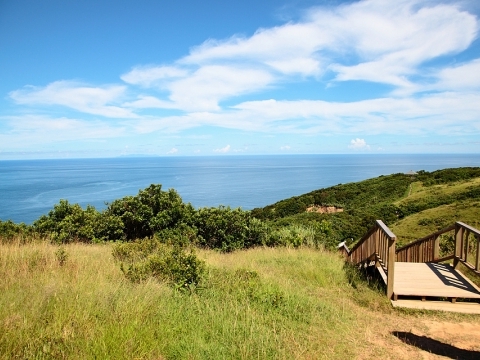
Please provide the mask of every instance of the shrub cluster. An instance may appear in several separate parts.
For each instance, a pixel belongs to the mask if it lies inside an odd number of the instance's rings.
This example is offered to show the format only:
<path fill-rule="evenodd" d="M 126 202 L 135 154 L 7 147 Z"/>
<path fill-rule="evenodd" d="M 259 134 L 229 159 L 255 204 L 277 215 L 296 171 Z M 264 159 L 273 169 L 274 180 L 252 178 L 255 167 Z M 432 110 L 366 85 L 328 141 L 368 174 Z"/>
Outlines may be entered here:
<path fill-rule="evenodd" d="M 204 261 L 198 259 L 193 249 L 180 246 L 167 244 L 156 239 L 145 239 L 127 243 L 119 243 L 114 246 L 113 251 L 113 255 L 116 260 L 121 262 L 121 269 L 127 279 L 133 282 L 139 282 L 151 277 L 167 283 L 177 289 L 193 291 L 200 283 L 204 277 L 206 268 Z"/>
<path fill-rule="evenodd" d="M 24 241 L 28 239 L 32 238 L 33 234 L 32 228 L 23 223 L 17 224 L 10 220 L 4 221 L 0 220 L 0 243 L 9 243 L 17 239 L 21 241 Z"/>
<path fill-rule="evenodd" d="M 79 204 L 71 204 L 66 200 L 60 200 L 47 215 L 40 217 L 33 225 L 33 229 L 41 235 L 50 237 L 54 242 L 61 243 L 79 242 L 128 241 L 155 237 L 158 241 L 180 246 L 193 245 L 211 249 L 218 249 L 225 252 L 262 245 L 275 245 L 288 243 L 288 241 L 278 241 L 278 234 L 270 229 L 265 222 L 253 217 L 251 212 L 222 206 L 211 208 L 194 209 L 192 205 L 184 203 L 175 190 L 163 191 L 161 185 L 151 185 L 147 188 L 139 191 L 138 195 L 125 197 L 108 204 L 107 208 L 101 212 L 88 205 L 84 210 Z M 15 225 L 8 223 L 9 227 Z"/>

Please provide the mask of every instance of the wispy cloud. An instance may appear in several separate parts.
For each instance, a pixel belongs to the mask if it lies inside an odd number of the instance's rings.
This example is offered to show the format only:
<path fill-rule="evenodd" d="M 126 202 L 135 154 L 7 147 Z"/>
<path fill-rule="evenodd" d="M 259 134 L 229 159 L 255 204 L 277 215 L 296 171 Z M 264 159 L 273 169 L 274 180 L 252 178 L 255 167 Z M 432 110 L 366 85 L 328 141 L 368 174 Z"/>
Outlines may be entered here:
<path fill-rule="evenodd" d="M 84 140 L 96 140 L 116 138 L 127 136 L 128 132 L 126 127 L 121 125 L 112 125 L 107 122 L 97 121 L 85 121 L 78 119 L 63 117 L 53 117 L 38 115 L 24 115 L 20 116 L 5 117 L 0 119 L 7 126 L 7 130 L 0 133 L 0 148 L 9 149 L 22 149 L 30 148 L 37 145 Z"/>
<path fill-rule="evenodd" d="M 89 86 L 70 81 L 56 81 L 44 87 L 27 86 L 20 90 L 10 92 L 10 98 L 14 100 L 17 104 L 28 105 L 61 105 L 81 112 L 109 117 L 124 118 L 136 117 L 130 110 L 110 104 L 118 102 L 123 97 L 126 90 L 125 86 L 114 85 L 98 87 Z"/>
<path fill-rule="evenodd" d="M 231 145 L 228 145 L 223 148 L 219 148 L 214 150 L 213 151 L 217 153 L 225 153 L 229 152 L 231 147 L 229 146 Z"/>
<path fill-rule="evenodd" d="M 172 66 L 139 66 L 141 67 L 136 67 L 129 72 L 121 76 L 121 79 L 127 83 L 135 85 L 140 85 L 146 87 L 158 86 L 161 87 L 163 82 L 170 79 L 175 78 L 182 78 L 188 75 L 188 71 L 184 69 L 178 67 Z"/>

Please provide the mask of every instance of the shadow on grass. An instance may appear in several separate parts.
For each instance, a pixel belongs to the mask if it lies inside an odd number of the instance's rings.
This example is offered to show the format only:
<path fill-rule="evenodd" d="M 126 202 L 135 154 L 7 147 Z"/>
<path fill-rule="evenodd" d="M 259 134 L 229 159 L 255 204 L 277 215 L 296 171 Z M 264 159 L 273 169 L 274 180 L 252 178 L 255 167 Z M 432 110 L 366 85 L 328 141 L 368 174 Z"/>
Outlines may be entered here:
<path fill-rule="evenodd" d="M 447 357 L 453 359 L 472 360 L 476 360 L 480 359 L 480 352 L 462 349 L 451 345 L 446 344 L 428 337 L 416 335 L 408 332 L 395 331 L 391 333 L 398 338 L 403 342 L 410 345 L 414 346 L 422 350 L 438 355 Z"/>
<path fill-rule="evenodd" d="M 349 283 L 353 288 L 357 289 L 360 284 L 367 286 L 370 289 L 379 292 L 385 292 L 386 287 L 383 280 L 374 266 L 363 267 L 346 262 L 343 267 Z"/>

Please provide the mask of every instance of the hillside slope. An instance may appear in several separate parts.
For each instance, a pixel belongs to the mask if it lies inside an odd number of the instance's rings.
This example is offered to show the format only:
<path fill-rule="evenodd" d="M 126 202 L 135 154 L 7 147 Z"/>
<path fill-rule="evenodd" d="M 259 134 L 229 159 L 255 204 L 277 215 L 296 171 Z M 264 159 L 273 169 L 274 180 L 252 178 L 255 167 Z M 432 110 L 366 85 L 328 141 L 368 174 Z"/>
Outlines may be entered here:
<path fill-rule="evenodd" d="M 272 225 L 277 227 L 294 224 L 308 225 L 325 220 L 330 222 L 332 227 L 332 237 L 339 242 L 345 240 L 349 243 L 355 242 L 370 228 L 376 219 L 381 219 L 397 234 L 401 243 L 405 243 L 437 230 L 456 221 L 463 221 L 476 226 L 480 216 L 480 168 L 465 168 L 445 169 L 432 172 L 421 171 L 415 175 L 399 174 L 383 176 L 354 183 L 342 184 L 283 200 L 265 207 L 252 210 L 252 214 L 259 219 L 266 220 Z M 335 213 L 319 213 L 306 211 L 310 206 L 334 206 L 344 211 Z"/>

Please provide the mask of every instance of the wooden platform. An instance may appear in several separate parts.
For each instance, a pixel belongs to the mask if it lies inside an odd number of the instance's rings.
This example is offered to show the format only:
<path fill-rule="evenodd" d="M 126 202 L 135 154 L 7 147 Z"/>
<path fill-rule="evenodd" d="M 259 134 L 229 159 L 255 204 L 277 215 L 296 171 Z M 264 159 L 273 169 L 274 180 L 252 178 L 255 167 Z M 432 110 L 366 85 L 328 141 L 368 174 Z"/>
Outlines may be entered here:
<path fill-rule="evenodd" d="M 453 303 L 446 301 L 432 301 L 410 300 L 406 300 L 400 299 L 396 301 L 391 301 L 392 305 L 397 308 L 404 308 L 426 310 L 444 311 L 451 312 L 463 313 L 468 314 L 480 314 L 480 304 L 472 302 L 459 302 Z"/>
<path fill-rule="evenodd" d="M 480 299 L 480 289 L 463 275 L 463 274 L 447 264 L 429 263 L 417 263 L 395 262 L 394 275 L 394 285 L 393 292 L 395 296 L 402 297 L 436 298 L 465 299 Z"/>

